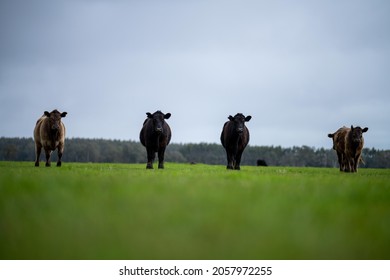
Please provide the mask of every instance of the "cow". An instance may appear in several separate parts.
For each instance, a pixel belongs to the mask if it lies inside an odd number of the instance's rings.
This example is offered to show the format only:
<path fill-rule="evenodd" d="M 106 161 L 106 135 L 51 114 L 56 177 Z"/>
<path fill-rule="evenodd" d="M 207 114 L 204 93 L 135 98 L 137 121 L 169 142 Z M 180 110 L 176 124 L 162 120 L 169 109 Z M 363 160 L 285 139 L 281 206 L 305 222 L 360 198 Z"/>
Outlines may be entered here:
<path fill-rule="evenodd" d="M 252 117 L 250 116 L 245 116 L 241 113 L 237 113 L 233 118 L 230 114 L 228 118 L 230 120 L 224 123 L 222 131 L 220 138 L 222 144 L 226 151 L 227 157 L 227 169 L 231 169 L 240 170 L 241 157 L 243 152 L 245 148 L 249 142 L 250 137 L 248 128 L 245 126 L 245 122 L 249 122 Z"/>
<path fill-rule="evenodd" d="M 258 159 L 257 162 L 257 166 L 268 166 L 265 160 L 261 159 Z"/>
<path fill-rule="evenodd" d="M 57 149 L 58 155 L 57 166 L 60 167 L 62 163 L 61 161 L 64 149 L 65 139 L 65 126 L 60 119 L 63 118 L 67 115 L 67 111 L 62 113 L 57 110 L 53 110 L 52 112 L 45 111 L 42 117 L 38 119 L 34 130 L 35 152 L 36 156 L 35 161 L 35 166 L 39 168 L 39 161 L 42 148 L 44 149 L 46 157 L 46 167 L 50 167 L 51 163 L 50 159 L 52 151 Z"/>
<path fill-rule="evenodd" d="M 155 158 L 155 154 L 158 153 L 158 158 L 159 162 L 158 166 L 159 170 L 164 168 L 164 156 L 165 150 L 171 139 L 171 130 L 169 126 L 165 120 L 171 118 L 171 113 L 164 114 L 160 111 L 156 111 L 154 114 L 146 113 L 147 117 L 140 132 L 140 140 L 143 146 L 145 146 L 147 153 L 147 162 L 146 169 L 153 169 L 153 162 Z"/>
<path fill-rule="evenodd" d="M 333 139 L 333 148 L 337 153 L 340 171 L 349 172 L 357 172 L 358 168 L 358 164 L 362 161 L 361 156 L 362 151 L 364 143 L 363 133 L 367 132 L 369 128 L 353 127 L 352 124 L 350 128 L 343 126 L 334 133 L 329 133 L 328 137 Z"/>

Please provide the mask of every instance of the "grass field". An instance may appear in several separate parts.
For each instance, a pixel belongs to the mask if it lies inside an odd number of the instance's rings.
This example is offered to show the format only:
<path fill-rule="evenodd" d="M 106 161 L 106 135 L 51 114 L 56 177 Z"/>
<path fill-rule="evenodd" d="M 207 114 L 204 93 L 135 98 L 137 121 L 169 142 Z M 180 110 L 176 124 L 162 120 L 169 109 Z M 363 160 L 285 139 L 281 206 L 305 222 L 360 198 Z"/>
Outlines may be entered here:
<path fill-rule="evenodd" d="M 145 164 L 92 164 L 64 163 L 61 168 L 34 167 L 32 162 L 0 162 L 0 259 L 390 259 L 390 169 L 360 169 L 358 174 L 339 173 L 338 169 L 319 168 L 259 167 L 243 166 L 241 171 L 227 171 L 224 166 L 194 165 L 166 163 L 165 170 L 145 170 Z"/>

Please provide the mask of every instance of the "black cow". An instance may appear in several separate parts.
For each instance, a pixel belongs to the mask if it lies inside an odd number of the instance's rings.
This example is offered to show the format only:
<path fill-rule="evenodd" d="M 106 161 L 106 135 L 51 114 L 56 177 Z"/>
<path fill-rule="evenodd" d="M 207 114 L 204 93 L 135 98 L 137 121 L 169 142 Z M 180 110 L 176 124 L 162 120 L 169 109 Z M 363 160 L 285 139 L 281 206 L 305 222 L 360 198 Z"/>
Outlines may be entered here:
<path fill-rule="evenodd" d="M 153 162 L 155 158 L 155 154 L 158 153 L 159 164 L 157 168 L 164 169 L 164 156 L 165 150 L 171 139 L 171 130 L 169 126 L 165 121 L 165 119 L 169 119 L 171 115 L 170 113 L 165 114 L 160 111 L 156 111 L 156 112 L 152 114 L 148 112 L 147 115 L 147 119 L 144 121 L 143 126 L 140 132 L 140 140 L 142 145 L 146 147 L 147 155 L 147 162 L 146 169 L 153 169 Z"/>
<path fill-rule="evenodd" d="M 257 162 L 257 166 L 268 166 L 265 160 L 261 159 L 258 159 Z"/>
<path fill-rule="evenodd" d="M 246 117 L 243 114 L 239 113 L 232 117 L 231 115 L 228 117 L 229 121 L 224 124 L 220 139 L 222 144 L 226 151 L 227 155 L 227 169 L 233 169 L 240 170 L 240 166 L 241 158 L 243 152 L 249 141 L 249 131 L 245 124 L 247 122 L 251 119 L 251 115 Z"/>

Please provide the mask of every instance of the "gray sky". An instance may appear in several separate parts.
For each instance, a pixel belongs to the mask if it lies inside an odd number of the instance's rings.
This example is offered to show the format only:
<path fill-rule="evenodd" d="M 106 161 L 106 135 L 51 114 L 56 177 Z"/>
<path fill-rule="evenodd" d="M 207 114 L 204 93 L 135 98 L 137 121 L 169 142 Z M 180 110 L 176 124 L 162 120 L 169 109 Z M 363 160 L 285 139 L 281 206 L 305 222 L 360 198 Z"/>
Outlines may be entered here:
<path fill-rule="evenodd" d="M 67 128 L 67 137 L 73 137 L 139 140 L 139 132 L 147 112 L 162 111 L 173 115 L 168 121 L 173 133 L 172 141 L 176 143 L 201 142 L 220 143 L 219 136 L 226 118 L 239 112 L 253 117 L 247 125 L 251 135 L 250 145 L 309 146 L 331 148 L 332 144 L 327 135 L 344 125 L 370 127 L 365 136 L 366 147 L 390 150 L 390 0 L 283 1 L 242 0 L 232 1 L 172 0 L 164 1 L 130 1 L 110 0 L 58 1 L 0 0 L 0 137 L 31 137 L 36 120 L 47 110 L 67 111 L 68 115 L 63 120 Z"/>

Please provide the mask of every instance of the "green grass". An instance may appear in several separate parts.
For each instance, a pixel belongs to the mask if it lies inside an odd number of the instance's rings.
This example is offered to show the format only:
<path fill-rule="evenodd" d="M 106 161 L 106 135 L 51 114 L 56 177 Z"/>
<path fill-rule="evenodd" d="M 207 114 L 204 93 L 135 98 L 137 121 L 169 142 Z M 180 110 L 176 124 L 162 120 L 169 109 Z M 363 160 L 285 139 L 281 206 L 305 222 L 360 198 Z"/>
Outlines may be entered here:
<path fill-rule="evenodd" d="M 339 173 L 338 169 L 319 168 L 259 167 L 243 166 L 241 171 L 227 171 L 224 166 L 194 165 L 166 163 L 165 170 L 145 170 L 145 164 L 92 164 L 64 163 L 61 168 L 34 167 L 32 162 L 0 162 L 0 259 L 390 259 L 390 169 L 360 169 L 358 174 Z"/>

